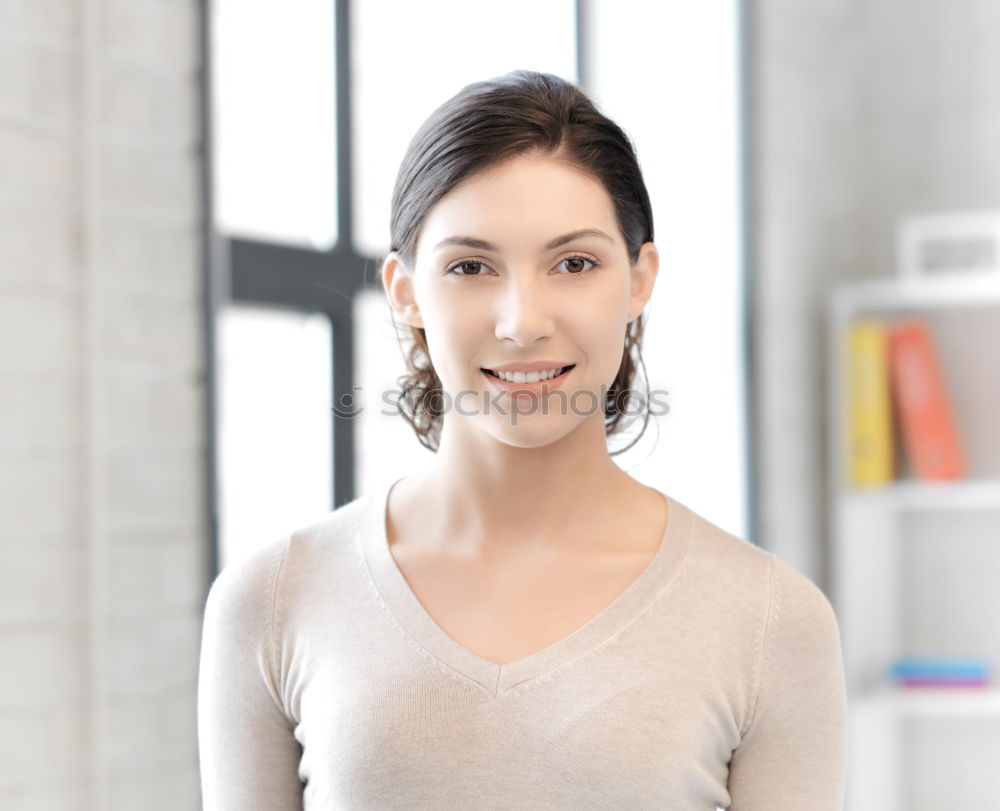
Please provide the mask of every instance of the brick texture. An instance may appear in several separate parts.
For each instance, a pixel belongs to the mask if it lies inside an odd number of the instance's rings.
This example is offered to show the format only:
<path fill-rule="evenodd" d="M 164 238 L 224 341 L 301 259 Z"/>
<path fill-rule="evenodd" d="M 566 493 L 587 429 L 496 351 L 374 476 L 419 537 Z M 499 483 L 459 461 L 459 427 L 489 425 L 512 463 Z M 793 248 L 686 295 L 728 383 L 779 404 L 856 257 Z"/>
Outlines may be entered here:
<path fill-rule="evenodd" d="M 200 808 L 196 736 L 196 676 L 207 561 L 204 490 L 204 370 L 201 302 L 198 92 L 198 4 L 192 0 L 0 0 L 0 525 L 0 770 L 0 807 L 14 811 Z"/>

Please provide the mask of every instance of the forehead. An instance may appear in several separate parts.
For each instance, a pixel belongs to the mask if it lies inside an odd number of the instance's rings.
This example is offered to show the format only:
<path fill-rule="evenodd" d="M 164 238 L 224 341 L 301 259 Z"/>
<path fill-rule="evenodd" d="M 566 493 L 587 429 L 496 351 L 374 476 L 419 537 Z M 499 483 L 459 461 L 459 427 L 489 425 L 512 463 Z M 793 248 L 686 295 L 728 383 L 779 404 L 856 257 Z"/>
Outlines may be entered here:
<path fill-rule="evenodd" d="M 599 181 L 564 162 L 546 157 L 521 156 L 468 178 L 433 206 L 425 218 L 418 241 L 418 252 L 429 252 L 442 239 L 457 235 L 480 237 L 503 247 L 518 248 L 543 245 L 557 235 L 588 227 L 602 229 L 620 243 L 613 203 L 605 188 Z"/>

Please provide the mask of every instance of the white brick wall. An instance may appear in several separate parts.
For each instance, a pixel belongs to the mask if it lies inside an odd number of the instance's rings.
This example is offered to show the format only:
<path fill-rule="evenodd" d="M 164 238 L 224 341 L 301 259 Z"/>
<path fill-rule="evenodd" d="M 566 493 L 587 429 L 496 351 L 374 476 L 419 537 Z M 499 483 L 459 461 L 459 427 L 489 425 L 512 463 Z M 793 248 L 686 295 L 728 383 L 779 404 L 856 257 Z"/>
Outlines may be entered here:
<path fill-rule="evenodd" d="M 207 540 L 205 523 L 199 171 L 197 98 L 198 6 L 194 0 L 0 0 L 0 657 L 0 807 L 7 809 L 196 809 L 199 802 L 195 702 Z"/>

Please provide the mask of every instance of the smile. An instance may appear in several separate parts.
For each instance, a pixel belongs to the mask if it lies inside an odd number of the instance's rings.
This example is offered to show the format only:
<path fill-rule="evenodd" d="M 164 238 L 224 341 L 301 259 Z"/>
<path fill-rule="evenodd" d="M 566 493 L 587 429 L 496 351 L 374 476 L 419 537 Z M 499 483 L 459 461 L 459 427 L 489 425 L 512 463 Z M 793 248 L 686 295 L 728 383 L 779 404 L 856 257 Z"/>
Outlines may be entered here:
<path fill-rule="evenodd" d="M 576 364 L 546 372 L 535 372 L 497 373 L 487 369 L 480 369 L 492 385 L 498 389 L 506 392 L 536 394 L 545 393 L 557 389 L 563 384 L 575 365 Z M 554 376 L 543 379 L 543 375 L 554 373 Z M 498 374 L 506 374 L 511 379 L 504 379 Z"/>

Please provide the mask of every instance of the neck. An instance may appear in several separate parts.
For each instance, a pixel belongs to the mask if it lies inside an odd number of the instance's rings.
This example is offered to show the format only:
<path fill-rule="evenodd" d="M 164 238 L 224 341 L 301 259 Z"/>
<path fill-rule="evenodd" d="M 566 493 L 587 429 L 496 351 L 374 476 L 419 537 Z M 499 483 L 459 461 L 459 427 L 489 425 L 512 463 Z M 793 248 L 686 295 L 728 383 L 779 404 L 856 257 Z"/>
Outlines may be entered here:
<path fill-rule="evenodd" d="M 445 423 L 436 460 L 426 471 L 411 477 L 409 509 L 429 547 L 466 557 L 486 557 L 508 553 L 537 551 L 598 538 L 607 538 L 608 528 L 620 523 L 627 492 L 634 493 L 637 483 L 616 465 L 608 453 L 603 421 L 596 416 L 581 423 L 560 439 L 536 448 L 514 447 L 479 431 L 470 437 L 467 425 Z"/>

